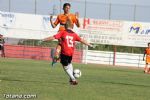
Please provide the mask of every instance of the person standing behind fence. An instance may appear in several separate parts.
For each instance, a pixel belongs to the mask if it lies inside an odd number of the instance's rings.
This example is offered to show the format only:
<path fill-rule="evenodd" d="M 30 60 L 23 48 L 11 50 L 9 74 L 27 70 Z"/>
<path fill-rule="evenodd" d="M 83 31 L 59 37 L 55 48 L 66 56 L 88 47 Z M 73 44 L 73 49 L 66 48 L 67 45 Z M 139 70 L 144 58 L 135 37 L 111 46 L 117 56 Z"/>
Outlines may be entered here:
<path fill-rule="evenodd" d="M 0 57 L 5 57 L 4 48 L 4 42 L 3 35 L 0 34 Z"/>
<path fill-rule="evenodd" d="M 149 73 L 150 75 L 150 64 L 149 66 L 150 62 L 150 43 L 148 43 L 148 47 L 145 49 L 143 57 L 143 62 L 145 59 L 146 64 L 145 65 L 144 71 L 145 73 Z M 145 54 L 146 56 L 146 61 L 145 58 Z"/>
<path fill-rule="evenodd" d="M 80 27 L 79 18 L 78 20 L 79 14 L 78 13 L 74 14 L 70 13 L 71 4 L 70 3 L 66 3 L 63 5 L 63 9 L 64 13 L 63 14 L 59 14 L 57 17 L 57 18 L 53 24 L 53 21 L 52 20 L 53 16 L 50 16 L 50 22 L 52 27 L 55 28 L 59 23 L 60 25 L 58 32 L 66 30 L 65 29 L 65 25 L 67 20 L 70 20 L 73 25 L 76 24 L 77 27 Z M 59 56 L 61 49 L 61 40 L 59 40 L 59 42 L 56 48 L 56 51 L 54 55 L 55 55 L 53 60 L 52 65 L 53 67 L 53 64 L 57 62 L 59 60 Z"/>

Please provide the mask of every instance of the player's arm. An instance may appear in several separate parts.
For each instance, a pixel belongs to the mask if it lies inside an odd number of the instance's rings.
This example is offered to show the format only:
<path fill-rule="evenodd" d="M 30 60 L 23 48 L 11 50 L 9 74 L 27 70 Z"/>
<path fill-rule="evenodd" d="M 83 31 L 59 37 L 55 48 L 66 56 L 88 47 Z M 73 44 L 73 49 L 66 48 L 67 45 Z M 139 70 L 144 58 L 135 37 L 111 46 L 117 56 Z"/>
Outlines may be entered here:
<path fill-rule="evenodd" d="M 76 21 L 75 23 L 77 27 L 80 27 L 79 17 L 79 13 L 75 13 Z"/>
<path fill-rule="evenodd" d="M 76 36 L 76 41 L 78 41 L 88 46 L 93 47 L 92 45 L 80 37 L 76 34 L 75 38 Z"/>
<path fill-rule="evenodd" d="M 58 16 L 55 22 L 53 23 L 52 19 L 53 17 L 51 14 L 50 18 L 50 22 L 52 27 L 55 28 L 58 24 L 59 23 Z"/>
<path fill-rule="evenodd" d="M 146 60 L 144 59 L 146 54 L 146 50 L 145 49 L 143 56 L 143 61 Z"/>
<path fill-rule="evenodd" d="M 44 38 L 43 41 L 51 41 L 55 39 L 54 36 L 49 36 L 51 37 Z"/>
<path fill-rule="evenodd" d="M 48 37 L 43 39 L 43 41 L 51 41 L 55 39 L 60 39 L 63 33 L 64 32 L 60 32 L 56 34 L 56 35 Z"/>
<path fill-rule="evenodd" d="M 78 18 L 77 20 L 76 25 L 78 27 L 80 27 L 80 23 Z"/>
<path fill-rule="evenodd" d="M 90 47 L 94 47 L 92 45 L 83 39 L 80 39 L 80 42 Z"/>

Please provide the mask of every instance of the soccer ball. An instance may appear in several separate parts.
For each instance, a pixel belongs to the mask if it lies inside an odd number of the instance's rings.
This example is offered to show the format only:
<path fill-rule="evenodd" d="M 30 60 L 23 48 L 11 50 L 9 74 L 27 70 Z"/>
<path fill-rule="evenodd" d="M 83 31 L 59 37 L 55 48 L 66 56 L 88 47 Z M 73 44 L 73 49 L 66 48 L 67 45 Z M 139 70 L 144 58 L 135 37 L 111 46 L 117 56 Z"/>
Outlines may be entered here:
<path fill-rule="evenodd" d="M 80 70 L 79 69 L 75 69 L 73 72 L 74 77 L 77 78 L 81 77 L 82 74 Z"/>

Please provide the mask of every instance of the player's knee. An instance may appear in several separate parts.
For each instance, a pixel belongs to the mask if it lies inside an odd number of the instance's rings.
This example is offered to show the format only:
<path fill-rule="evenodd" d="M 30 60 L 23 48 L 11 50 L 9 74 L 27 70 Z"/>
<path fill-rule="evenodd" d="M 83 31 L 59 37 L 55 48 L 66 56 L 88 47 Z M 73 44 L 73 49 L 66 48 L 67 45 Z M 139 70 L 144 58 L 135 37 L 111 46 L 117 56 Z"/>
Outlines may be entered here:
<path fill-rule="evenodd" d="M 61 46 L 59 44 L 56 48 L 56 54 L 59 54 L 61 50 Z"/>
<path fill-rule="evenodd" d="M 69 69 L 69 66 L 63 66 L 65 70 Z"/>
<path fill-rule="evenodd" d="M 148 68 L 150 68 L 150 64 L 148 62 L 147 67 Z"/>

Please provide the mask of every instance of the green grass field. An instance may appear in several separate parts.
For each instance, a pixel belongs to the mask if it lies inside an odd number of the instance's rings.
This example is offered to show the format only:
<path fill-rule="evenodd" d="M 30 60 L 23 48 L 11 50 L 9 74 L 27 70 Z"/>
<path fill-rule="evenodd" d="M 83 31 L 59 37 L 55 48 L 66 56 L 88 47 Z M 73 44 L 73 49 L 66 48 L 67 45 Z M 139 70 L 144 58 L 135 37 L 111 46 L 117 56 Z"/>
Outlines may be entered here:
<path fill-rule="evenodd" d="M 98 65 L 86 64 L 88 65 L 80 64 L 74 64 L 74 67 L 77 68 L 81 69 L 82 73 L 82 76 L 79 80 L 78 78 L 79 84 L 76 86 L 69 85 L 67 76 L 63 70 L 60 64 L 59 65 L 58 63 L 56 67 L 51 67 L 49 62 L 45 61 L 41 61 L 17 59 L 6 59 L 8 58 L 2 59 L 1 57 L 0 62 L 0 100 L 17 100 L 15 99 L 6 99 L 3 94 L 36 94 L 38 98 L 30 99 L 25 99 L 28 100 L 150 100 L 150 75 L 146 74 L 145 75 L 141 69 L 134 69 L 122 67 L 110 67 L 102 65 Z M 23 99 L 17 99 L 20 100 L 25 100 Z"/>

